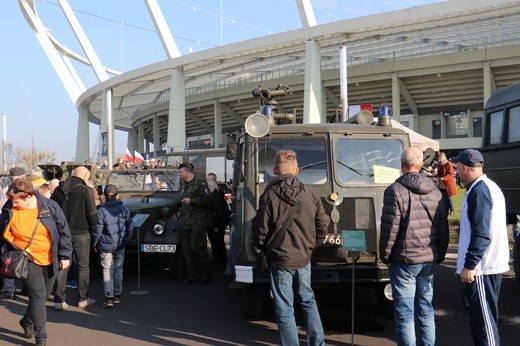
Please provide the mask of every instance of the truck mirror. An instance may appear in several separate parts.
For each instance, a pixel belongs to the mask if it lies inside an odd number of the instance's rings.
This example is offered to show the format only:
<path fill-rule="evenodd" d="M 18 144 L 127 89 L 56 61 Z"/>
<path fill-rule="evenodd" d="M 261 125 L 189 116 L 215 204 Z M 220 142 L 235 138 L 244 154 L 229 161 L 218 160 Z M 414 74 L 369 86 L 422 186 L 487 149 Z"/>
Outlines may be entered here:
<path fill-rule="evenodd" d="M 228 143 L 226 147 L 226 159 L 229 160 L 234 160 L 236 156 L 237 152 L 237 147 L 236 143 Z"/>

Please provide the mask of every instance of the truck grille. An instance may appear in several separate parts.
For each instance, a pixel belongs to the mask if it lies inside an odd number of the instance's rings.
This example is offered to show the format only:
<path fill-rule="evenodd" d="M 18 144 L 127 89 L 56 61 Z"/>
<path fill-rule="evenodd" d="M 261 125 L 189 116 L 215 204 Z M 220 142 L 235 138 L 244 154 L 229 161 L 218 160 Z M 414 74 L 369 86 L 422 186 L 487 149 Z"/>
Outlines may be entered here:
<path fill-rule="evenodd" d="M 344 198 L 340 205 L 335 206 L 338 210 L 340 216 L 337 224 L 331 221 L 328 231 L 329 236 L 324 244 L 318 247 L 313 256 L 313 261 L 318 262 L 323 265 L 331 264 L 342 264 L 351 262 L 351 256 L 345 251 L 341 242 L 341 230 L 360 231 L 364 231 L 367 251 L 361 252 L 360 257 L 357 263 L 372 263 L 376 262 L 377 256 L 377 243 L 376 224 L 374 202 L 372 198 Z M 322 200 L 323 205 L 327 214 L 331 215 L 334 207 Z"/>

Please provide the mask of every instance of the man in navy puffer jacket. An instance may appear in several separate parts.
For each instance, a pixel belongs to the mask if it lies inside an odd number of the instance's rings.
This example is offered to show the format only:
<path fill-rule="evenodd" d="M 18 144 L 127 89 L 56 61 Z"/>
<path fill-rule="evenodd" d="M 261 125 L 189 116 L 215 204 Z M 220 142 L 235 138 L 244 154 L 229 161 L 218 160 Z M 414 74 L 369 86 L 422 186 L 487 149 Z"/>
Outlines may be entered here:
<path fill-rule="evenodd" d="M 120 297 L 122 292 L 123 274 L 123 269 L 126 240 L 131 237 L 134 227 L 133 220 L 127 207 L 123 205 L 122 201 L 117 199 L 118 194 L 118 190 L 116 186 L 110 184 L 105 187 L 104 194 L 106 201 L 98 206 L 98 218 L 96 228 L 92 238 L 93 248 L 100 253 L 101 264 L 103 268 L 104 300 L 103 307 L 109 308 L 120 302 Z"/>

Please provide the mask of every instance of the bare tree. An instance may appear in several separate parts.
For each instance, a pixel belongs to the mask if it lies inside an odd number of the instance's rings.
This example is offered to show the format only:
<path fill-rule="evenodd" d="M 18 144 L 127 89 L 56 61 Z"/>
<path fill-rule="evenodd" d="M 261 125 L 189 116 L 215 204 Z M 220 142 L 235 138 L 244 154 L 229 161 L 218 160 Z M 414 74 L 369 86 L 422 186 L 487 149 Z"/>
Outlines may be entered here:
<path fill-rule="evenodd" d="M 36 149 L 28 150 L 17 147 L 15 151 L 15 166 L 19 166 L 24 167 L 30 171 L 36 169 L 38 164 L 44 164 L 50 162 L 55 162 L 55 151 L 41 151 Z"/>

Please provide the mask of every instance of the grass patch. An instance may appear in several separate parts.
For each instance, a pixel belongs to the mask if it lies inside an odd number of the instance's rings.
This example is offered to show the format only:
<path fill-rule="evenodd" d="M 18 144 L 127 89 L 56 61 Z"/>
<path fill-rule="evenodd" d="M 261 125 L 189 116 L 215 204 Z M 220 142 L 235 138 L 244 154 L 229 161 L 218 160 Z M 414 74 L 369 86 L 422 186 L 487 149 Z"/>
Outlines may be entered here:
<path fill-rule="evenodd" d="M 458 187 L 458 193 L 451 197 L 453 201 L 454 205 L 454 212 L 448 216 L 449 228 L 449 246 L 458 246 L 458 240 L 460 221 L 460 208 L 464 194 L 466 193 L 465 189 Z"/>

